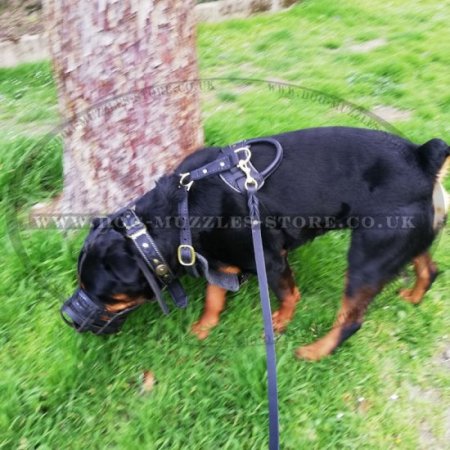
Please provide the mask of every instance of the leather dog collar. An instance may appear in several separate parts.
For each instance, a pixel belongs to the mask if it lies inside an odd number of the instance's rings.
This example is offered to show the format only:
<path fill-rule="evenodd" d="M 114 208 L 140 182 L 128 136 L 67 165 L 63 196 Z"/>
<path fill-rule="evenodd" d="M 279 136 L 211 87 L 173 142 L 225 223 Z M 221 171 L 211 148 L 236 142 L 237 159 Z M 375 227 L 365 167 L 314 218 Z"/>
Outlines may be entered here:
<path fill-rule="evenodd" d="M 168 308 L 164 301 L 159 285 L 167 289 L 177 307 L 184 308 L 187 306 L 187 297 L 184 290 L 160 252 L 156 244 L 148 232 L 145 226 L 138 217 L 133 209 L 129 208 L 119 217 L 123 225 L 125 236 L 131 240 L 142 258 L 142 260 L 138 260 L 138 264 L 154 292 L 160 306 L 164 313 L 168 314 Z"/>

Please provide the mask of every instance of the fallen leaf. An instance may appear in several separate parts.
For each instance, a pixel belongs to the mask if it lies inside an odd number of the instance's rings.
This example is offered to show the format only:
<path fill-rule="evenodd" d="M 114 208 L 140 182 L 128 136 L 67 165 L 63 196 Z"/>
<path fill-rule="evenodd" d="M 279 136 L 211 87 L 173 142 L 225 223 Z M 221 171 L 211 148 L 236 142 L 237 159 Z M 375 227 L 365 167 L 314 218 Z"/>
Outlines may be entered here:
<path fill-rule="evenodd" d="M 155 374 L 151 371 L 144 371 L 142 379 L 142 384 L 141 389 L 143 393 L 147 393 L 152 391 L 156 382 Z"/>

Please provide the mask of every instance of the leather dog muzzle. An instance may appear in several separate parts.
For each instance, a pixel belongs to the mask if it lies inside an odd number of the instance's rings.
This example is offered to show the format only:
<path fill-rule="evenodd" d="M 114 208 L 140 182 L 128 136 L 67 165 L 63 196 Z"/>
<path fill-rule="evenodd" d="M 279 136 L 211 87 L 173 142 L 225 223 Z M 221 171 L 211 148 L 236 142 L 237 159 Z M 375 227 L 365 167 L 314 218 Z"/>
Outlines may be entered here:
<path fill-rule="evenodd" d="M 67 299 L 61 308 L 61 314 L 64 321 L 70 326 L 80 333 L 90 331 L 97 335 L 104 334 L 110 334 L 117 333 L 121 328 L 128 316 L 133 310 L 137 309 L 140 305 L 133 306 L 117 313 L 110 312 L 102 305 L 91 299 L 84 290 L 79 289 L 68 299 Z"/>

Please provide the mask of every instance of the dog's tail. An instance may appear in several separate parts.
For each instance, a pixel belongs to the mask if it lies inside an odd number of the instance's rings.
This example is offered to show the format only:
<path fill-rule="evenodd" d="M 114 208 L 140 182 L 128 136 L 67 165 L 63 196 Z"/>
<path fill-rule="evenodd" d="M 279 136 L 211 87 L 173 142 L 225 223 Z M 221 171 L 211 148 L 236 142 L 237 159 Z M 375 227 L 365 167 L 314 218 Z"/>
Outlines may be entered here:
<path fill-rule="evenodd" d="M 450 148 L 444 140 L 436 139 L 432 139 L 416 149 L 419 160 L 419 162 L 426 172 L 442 181 L 450 167 Z"/>

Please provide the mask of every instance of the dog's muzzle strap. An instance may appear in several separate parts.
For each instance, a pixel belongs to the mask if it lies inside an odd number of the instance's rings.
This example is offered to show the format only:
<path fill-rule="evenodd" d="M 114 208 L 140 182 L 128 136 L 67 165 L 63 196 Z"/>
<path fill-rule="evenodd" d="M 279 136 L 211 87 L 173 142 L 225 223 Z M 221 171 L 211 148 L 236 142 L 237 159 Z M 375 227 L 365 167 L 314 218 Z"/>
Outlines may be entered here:
<path fill-rule="evenodd" d="M 136 309 L 139 305 L 131 307 L 117 313 L 110 312 L 104 308 L 104 306 L 91 299 L 87 293 L 82 289 L 78 289 L 63 305 L 61 309 L 61 316 L 66 323 L 80 333 L 90 331 L 96 334 L 106 334 L 118 332 L 125 321 L 129 313 Z"/>
<path fill-rule="evenodd" d="M 168 307 L 164 300 L 162 292 L 155 278 L 148 268 L 146 264 L 142 260 L 138 260 L 137 263 L 139 267 L 143 273 L 149 284 L 152 290 L 163 313 L 167 315 L 169 311 Z"/>

